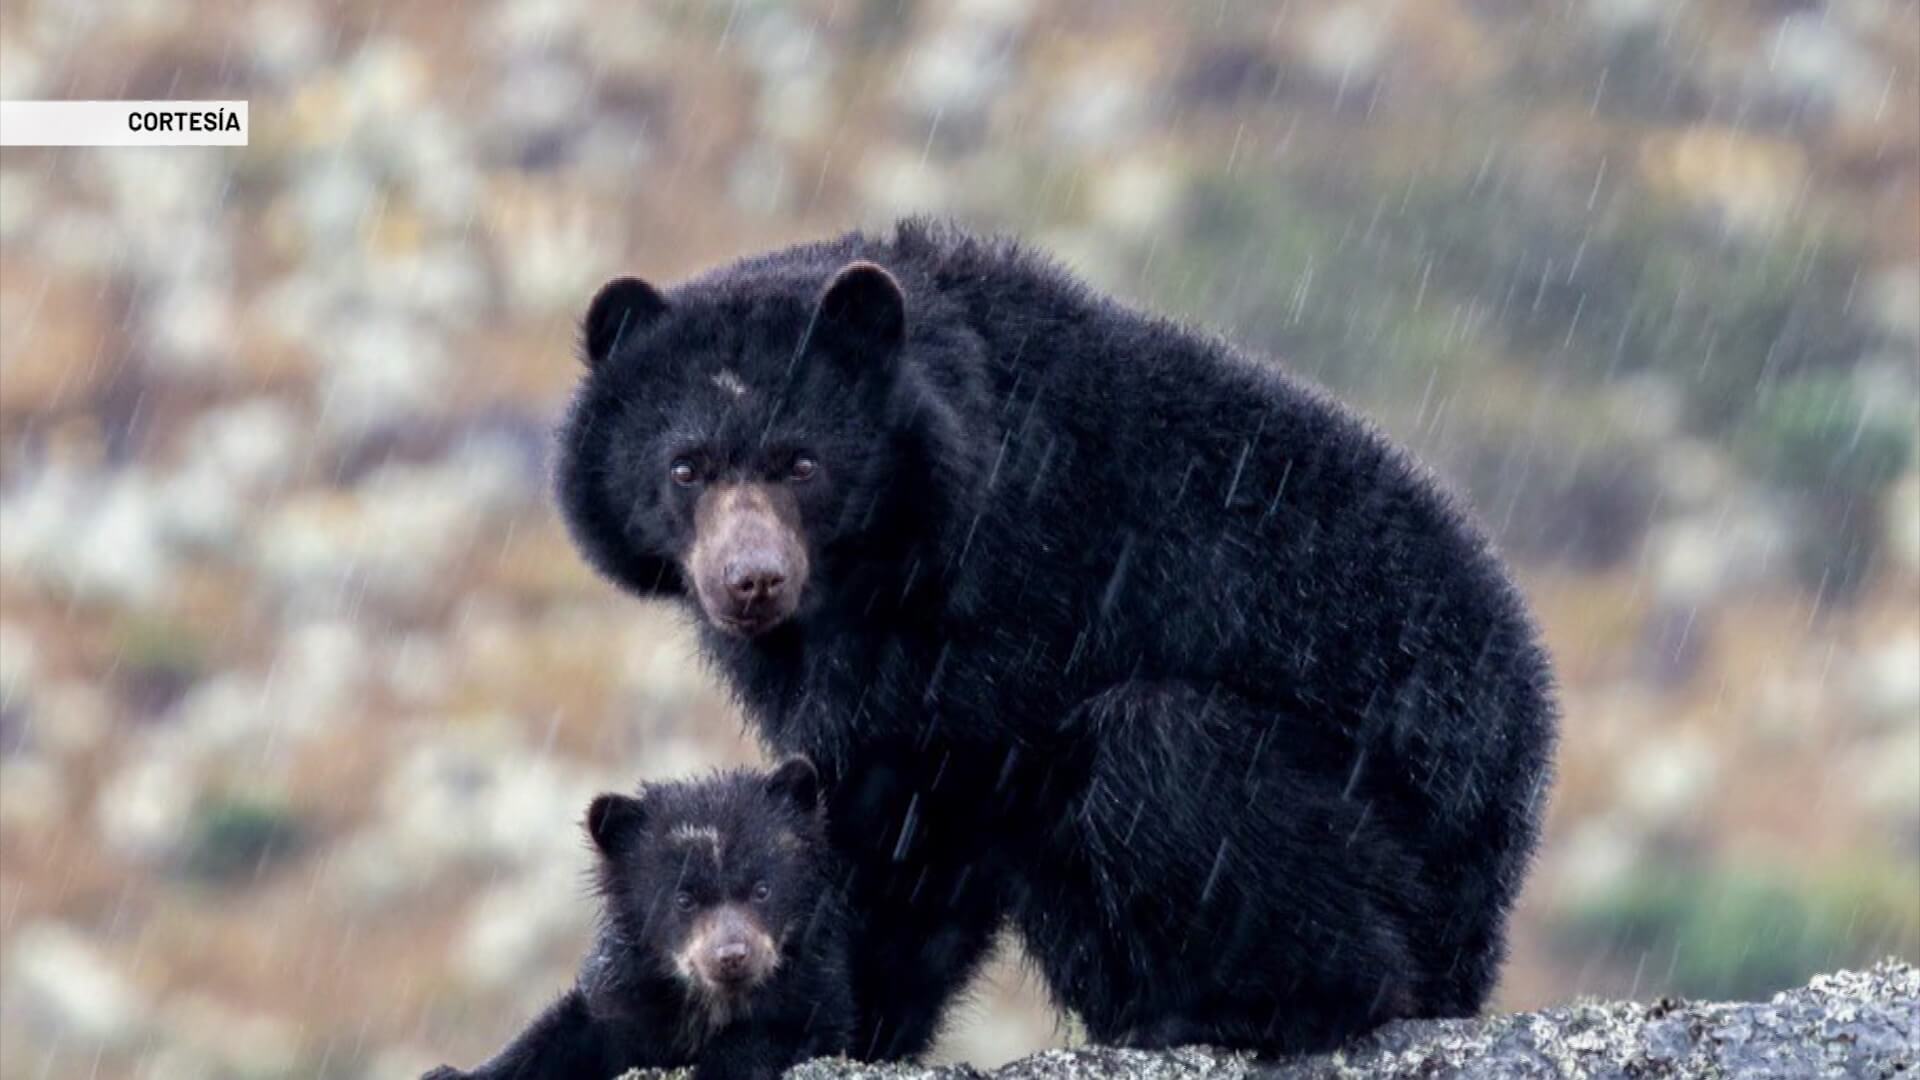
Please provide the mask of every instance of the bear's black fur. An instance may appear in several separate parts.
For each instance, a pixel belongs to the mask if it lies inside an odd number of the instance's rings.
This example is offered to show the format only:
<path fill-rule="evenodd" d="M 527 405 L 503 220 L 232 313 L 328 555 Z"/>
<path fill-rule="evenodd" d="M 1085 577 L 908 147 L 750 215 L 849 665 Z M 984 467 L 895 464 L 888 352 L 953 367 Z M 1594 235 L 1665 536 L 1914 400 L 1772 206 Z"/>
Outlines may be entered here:
<path fill-rule="evenodd" d="M 600 856 L 598 883 L 604 902 L 602 925 L 575 985 L 489 1062 L 470 1073 L 441 1066 L 425 1080 L 594 1080 L 633 1068 L 691 1066 L 701 1080 L 770 1080 L 801 1059 L 847 1052 L 854 1024 L 846 951 L 846 917 L 813 766 L 796 758 L 771 774 L 737 770 L 700 781 L 650 785 L 636 797 L 610 795 L 594 800 L 586 824 Z"/>
<path fill-rule="evenodd" d="M 1550 776 L 1556 717 L 1549 664 L 1519 594 L 1469 516 L 1413 458 L 1324 393 L 1209 336 L 1111 301 L 1016 244 L 911 220 L 886 237 L 858 234 L 745 259 L 662 292 L 629 278 L 603 289 L 586 318 L 587 373 L 560 434 L 557 494 L 575 540 L 595 567 L 635 594 L 681 597 L 701 619 L 703 644 L 768 745 L 815 758 L 831 784 L 831 835 L 851 866 L 856 1055 L 887 1058 L 918 1053 L 1003 924 L 1019 930 L 1059 1004 L 1080 1014 L 1094 1040 L 1148 1046 L 1199 1042 L 1289 1051 L 1325 1048 L 1391 1017 L 1473 1014 L 1495 983 L 1508 913 L 1527 869 Z"/>

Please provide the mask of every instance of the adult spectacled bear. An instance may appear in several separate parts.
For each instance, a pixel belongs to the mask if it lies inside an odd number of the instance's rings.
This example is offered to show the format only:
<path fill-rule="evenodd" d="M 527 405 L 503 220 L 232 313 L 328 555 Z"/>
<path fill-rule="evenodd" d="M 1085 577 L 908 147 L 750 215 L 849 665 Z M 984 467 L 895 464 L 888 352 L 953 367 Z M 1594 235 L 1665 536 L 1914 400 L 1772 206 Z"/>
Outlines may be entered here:
<path fill-rule="evenodd" d="M 919 220 L 746 258 L 664 290 L 630 277 L 603 286 L 584 318 L 585 373 L 559 435 L 556 492 L 573 539 L 594 567 L 632 593 L 678 599 L 698 620 L 704 650 L 770 749 L 812 757 L 825 774 L 834 846 L 850 861 L 855 1054 L 885 1060 L 919 1053 L 1002 926 L 1018 930 L 1059 1005 L 1080 1015 L 1094 1041 L 1146 1047 L 1198 1042 L 1286 1053 L 1327 1048 L 1390 1018 L 1470 1015 L 1485 1003 L 1503 956 L 1505 923 L 1536 843 L 1557 724 L 1550 665 L 1522 600 L 1479 528 L 1421 464 L 1324 392 L 1211 336 L 1106 298 L 1019 244 Z"/>

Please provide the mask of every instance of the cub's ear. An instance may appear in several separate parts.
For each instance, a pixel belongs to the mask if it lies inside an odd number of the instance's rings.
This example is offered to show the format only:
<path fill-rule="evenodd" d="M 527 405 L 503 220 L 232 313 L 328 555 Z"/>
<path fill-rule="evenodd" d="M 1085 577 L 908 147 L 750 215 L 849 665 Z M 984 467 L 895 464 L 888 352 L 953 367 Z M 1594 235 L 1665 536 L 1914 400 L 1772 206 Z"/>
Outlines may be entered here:
<path fill-rule="evenodd" d="M 813 764 L 805 757 L 794 757 L 783 762 L 766 780 L 766 790 L 775 798 L 784 800 L 802 812 L 810 813 L 818 808 L 820 800 L 820 788 L 818 772 Z"/>
<path fill-rule="evenodd" d="M 872 262 L 859 261 L 850 264 L 839 271 L 824 291 L 818 304 L 816 331 L 831 342 L 859 353 L 890 355 L 903 342 L 905 333 L 905 298 L 899 283 L 885 270 Z"/>
<path fill-rule="evenodd" d="M 591 301 L 583 322 L 583 337 L 586 363 L 591 368 L 598 368 L 615 349 L 621 340 L 651 322 L 667 310 L 663 296 L 651 285 L 634 277 L 622 277 L 610 281 L 599 290 Z"/>
<path fill-rule="evenodd" d="M 618 856 L 628 850 L 644 825 L 646 816 L 646 807 L 640 799 L 624 795 L 604 794 L 594 799 L 588 810 L 585 827 L 596 847 L 604 854 L 611 857 Z"/>

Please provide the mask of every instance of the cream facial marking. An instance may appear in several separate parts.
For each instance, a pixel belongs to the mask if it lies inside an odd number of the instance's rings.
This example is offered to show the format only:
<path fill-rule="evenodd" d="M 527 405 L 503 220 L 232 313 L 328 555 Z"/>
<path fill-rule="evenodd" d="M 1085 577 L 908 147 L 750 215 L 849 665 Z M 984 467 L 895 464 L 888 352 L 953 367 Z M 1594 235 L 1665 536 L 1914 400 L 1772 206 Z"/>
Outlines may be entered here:
<path fill-rule="evenodd" d="M 779 947 L 751 911 L 738 904 L 726 904 L 700 913 L 692 925 L 687 940 L 673 958 L 673 970 L 677 976 L 700 996 L 711 1014 L 721 1017 L 719 1010 L 746 1005 L 751 992 L 779 969 L 781 962 Z M 722 953 L 732 953 L 723 962 Z"/>
<path fill-rule="evenodd" d="M 792 616 L 803 591 L 809 569 L 806 548 L 800 532 L 798 501 L 785 485 L 747 484 L 718 484 L 702 492 L 694 508 L 694 538 L 683 563 L 702 608 L 714 625 L 727 632 L 752 636 Z M 743 562 L 772 572 L 769 579 L 776 583 L 775 591 L 741 593 L 735 590 L 729 567 Z M 753 578 L 738 579 L 750 585 Z"/>
<path fill-rule="evenodd" d="M 706 847 L 716 867 L 722 866 L 723 860 L 722 855 L 723 851 L 722 836 L 716 827 L 708 825 L 678 824 L 670 830 L 667 837 L 668 843 L 688 846 L 701 845 Z"/>
<path fill-rule="evenodd" d="M 688 824 L 681 824 L 673 827 L 666 838 L 673 843 L 705 843 L 718 847 L 721 841 L 718 829 L 712 826 L 704 826 Z"/>
<path fill-rule="evenodd" d="M 748 391 L 748 387 L 732 369 L 720 369 L 711 378 L 712 383 L 720 390 L 736 398 L 745 396 Z"/>

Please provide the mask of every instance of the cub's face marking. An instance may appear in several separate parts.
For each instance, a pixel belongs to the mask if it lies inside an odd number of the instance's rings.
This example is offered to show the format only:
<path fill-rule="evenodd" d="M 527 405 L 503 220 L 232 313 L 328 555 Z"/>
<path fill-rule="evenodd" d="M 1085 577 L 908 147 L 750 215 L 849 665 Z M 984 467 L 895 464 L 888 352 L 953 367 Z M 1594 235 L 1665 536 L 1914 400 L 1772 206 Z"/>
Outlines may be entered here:
<path fill-rule="evenodd" d="M 672 958 L 675 973 L 704 996 L 719 1002 L 735 1002 L 751 993 L 777 970 L 781 959 L 778 946 L 757 914 L 747 905 L 731 901 L 702 911 L 695 917 L 682 946 Z"/>
<path fill-rule="evenodd" d="M 724 393 L 736 398 L 744 397 L 748 392 L 748 387 L 742 379 L 733 370 L 724 368 L 716 372 L 711 377 L 712 384 Z"/>
<path fill-rule="evenodd" d="M 668 842 L 682 844 L 703 843 L 718 847 L 721 843 L 721 837 L 718 829 L 713 826 L 704 826 L 689 824 L 681 824 L 673 827 L 668 834 Z"/>
<path fill-rule="evenodd" d="M 684 823 L 672 827 L 666 838 L 669 844 L 687 848 L 700 848 L 705 850 L 717 868 L 723 865 L 723 839 L 719 829 L 713 826 Z"/>

